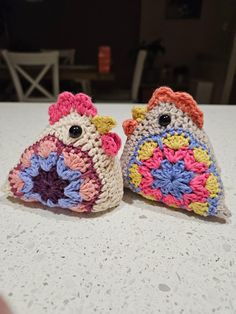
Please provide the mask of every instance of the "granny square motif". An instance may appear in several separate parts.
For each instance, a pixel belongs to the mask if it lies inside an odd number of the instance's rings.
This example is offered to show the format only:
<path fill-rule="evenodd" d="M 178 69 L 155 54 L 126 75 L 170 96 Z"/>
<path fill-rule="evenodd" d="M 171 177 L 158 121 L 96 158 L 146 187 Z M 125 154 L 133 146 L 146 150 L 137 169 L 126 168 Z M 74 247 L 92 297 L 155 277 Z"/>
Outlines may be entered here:
<path fill-rule="evenodd" d="M 216 216 L 224 218 L 229 214 L 224 203 L 224 191 L 222 182 L 220 176 L 220 171 L 217 165 L 213 150 L 209 140 L 203 129 L 203 114 L 193 99 L 189 94 L 180 92 L 173 92 L 169 87 L 161 87 L 155 91 L 147 106 L 140 106 L 134 107 L 132 111 L 133 119 L 124 121 L 123 126 L 127 139 L 121 159 L 124 183 L 126 187 L 148 199 L 163 203 L 169 206 L 190 211 L 203 216 Z"/>
<path fill-rule="evenodd" d="M 66 208 L 78 212 L 96 212 L 106 210 L 119 204 L 123 195 L 123 183 L 121 170 L 119 161 L 116 156 L 121 146 L 121 142 L 120 138 L 117 134 L 109 131 L 114 127 L 116 122 L 113 118 L 100 116 L 97 114 L 97 110 L 87 95 L 81 93 L 74 95 L 68 92 L 60 94 L 56 103 L 51 105 L 49 109 L 50 124 L 43 132 L 39 139 L 25 150 L 21 156 L 18 164 L 9 172 L 7 188 L 8 195 L 22 200 L 26 202 L 38 202 L 49 207 L 55 207 Z"/>

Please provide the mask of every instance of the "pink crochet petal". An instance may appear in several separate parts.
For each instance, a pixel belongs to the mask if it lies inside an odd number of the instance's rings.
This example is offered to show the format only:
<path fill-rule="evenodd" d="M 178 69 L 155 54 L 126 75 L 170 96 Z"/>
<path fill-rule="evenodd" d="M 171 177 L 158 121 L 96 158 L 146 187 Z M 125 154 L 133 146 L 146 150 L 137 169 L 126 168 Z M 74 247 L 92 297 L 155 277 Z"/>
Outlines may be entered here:
<path fill-rule="evenodd" d="M 139 166 L 138 168 L 138 172 L 142 175 L 142 179 L 140 185 L 141 190 L 144 190 L 152 185 L 154 181 L 153 177 L 149 170 L 146 166 L 146 165 L 144 166 Z"/>
<path fill-rule="evenodd" d="M 31 158 L 34 152 L 33 148 L 29 148 L 27 149 L 26 149 L 24 153 L 22 155 L 20 161 L 21 165 L 21 169 L 22 168 L 30 167 L 31 163 Z"/>
<path fill-rule="evenodd" d="M 204 172 L 208 169 L 208 166 L 205 164 L 200 162 L 196 162 L 194 157 L 193 155 L 193 151 L 188 150 L 184 158 L 185 166 L 186 169 L 197 173 L 200 174 Z"/>
<path fill-rule="evenodd" d="M 175 163 L 180 160 L 185 158 L 184 157 L 186 156 L 187 152 L 187 147 L 183 147 L 180 149 L 176 151 L 165 146 L 164 145 L 163 149 L 165 157 L 170 161 L 170 162 Z"/>
<path fill-rule="evenodd" d="M 86 157 L 82 156 L 82 153 L 77 153 L 64 151 L 63 153 L 65 165 L 69 168 L 73 170 L 78 170 L 83 173 L 89 169 L 90 167 L 92 168 L 91 162 Z"/>
<path fill-rule="evenodd" d="M 203 203 L 206 202 L 207 199 L 206 198 L 201 196 L 202 195 L 193 194 L 195 193 L 191 193 L 189 194 L 184 194 L 183 197 L 183 204 L 186 209 L 192 211 L 192 209 L 188 209 L 189 204 L 193 202 L 199 202 Z"/>
<path fill-rule="evenodd" d="M 161 189 L 153 189 L 150 187 L 144 187 L 144 189 L 142 189 L 142 193 L 148 196 L 150 196 L 154 197 L 156 201 L 160 201 L 162 198 L 162 194 L 160 190 Z"/>
<path fill-rule="evenodd" d="M 47 158 L 51 152 L 55 152 L 57 149 L 56 143 L 51 140 L 44 140 L 46 141 L 41 141 L 38 148 L 38 154 L 42 157 Z"/>
<path fill-rule="evenodd" d="M 21 192 L 22 187 L 23 189 L 24 183 L 19 176 L 20 172 L 18 169 L 14 169 L 9 173 L 9 177 L 8 178 L 12 192 L 17 196 L 21 197 L 24 194 L 22 193 Z"/>
<path fill-rule="evenodd" d="M 160 165 L 163 158 L 163 154 L 159 147 L 155 149 L 153 153 L 153 157 L 152 157 L 147 160 L 143 161 L 143 164 L 149 168 L 151 169 L 155 169 L 159 168 Z"/>
<path fill-rule="evenodd" d="M 87 201 L 91 201 L 98 193 L 97 185 L 95 180 L 87 180 L 81 185 L 80 190 L 80 194 L 83 200 Z"/>
<path fill-rule="evenodd" d="M 121 146 L 121 140 L 119 136 L 115 133 L 110 132 L 101 136 L 102 146 L 102 147 L 107 155 L 110 156 L 114 157 L 118 152 Z"/>
<path fill-rule="evenodd" d="M 182 202 L 173 196 L 171 195 L 167 195 L 169 196 L 164 196 L 162 200 L 162 202 L 163 202 L 169 206 L 175 206 L 180 207 L 182 204 Z"/>
<path fill-rule="evenodd" d="M 208 173 L 204 173 L 204 174 L 197 176 L 191 180 L 189 184 L 195 194 L 200 196 L 204 198 L 208 197 L 209 196 L 209 192 L 205 187 L 206 182 L 210 174 Z"/>

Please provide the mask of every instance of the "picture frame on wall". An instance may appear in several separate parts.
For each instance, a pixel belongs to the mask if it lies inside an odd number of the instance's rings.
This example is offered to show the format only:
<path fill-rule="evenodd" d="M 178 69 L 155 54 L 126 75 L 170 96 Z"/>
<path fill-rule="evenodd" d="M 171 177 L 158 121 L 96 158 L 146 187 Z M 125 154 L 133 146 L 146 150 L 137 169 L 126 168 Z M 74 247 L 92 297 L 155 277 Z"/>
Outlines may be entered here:
<path fill-rule="evenodd" d="M 166 0 L 166 18 L 169 19 L 199 19 L 201 15 L 202 4 L 202 0 Z"/>

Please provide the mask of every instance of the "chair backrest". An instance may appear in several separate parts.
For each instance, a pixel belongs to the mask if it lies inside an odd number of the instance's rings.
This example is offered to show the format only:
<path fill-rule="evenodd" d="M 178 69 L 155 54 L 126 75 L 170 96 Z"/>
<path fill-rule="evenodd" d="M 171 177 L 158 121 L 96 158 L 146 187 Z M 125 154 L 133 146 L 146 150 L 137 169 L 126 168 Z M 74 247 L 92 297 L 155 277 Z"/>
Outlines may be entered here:
<path fill-rule="evenodd" d="M 66 64 L 73 65 L 75 62 L 75 49 L 65 49 L 63 50 L 59 50 L 59 59 L 60 59 L 62 64 Z"/>
<path fill-rule="evenodd" d="M 2 53 L 2 51 L 4 50 L 0 49 L 0 66 L 1 66 L 5 64 Z"/>
<path fill-rule="evenodd" d="M 27 53 L 16 53 L 3 50 L 2 54 L 6 62 L 10 72 L 17 94 L 19 101 L 51 101 L 55 100 L 59 92 L 59 83 L 58 62 L 59 56 L 58 52 Z M 44 86 L 40 85 L 41 81 L 49 71 L 51 69 L 52 92 L 49 92 Z M 40 71 L 36 77 L 32 77 L 30 73 L 35 68 L 38 70 L 40 67 Z M 31 85 L 24 91 L 22 79 L 26 80 Z M 35 97 L 31 96 L 32 92 L 36 90 L 44 96 L 40 97 Z"/>
<path fill-rule="evenodd" d="M 57 50 L 49 49 L 44 49 L 40 50 L 43 52 L 56 51 L 59 53 L 59 63 L 65 65 L 73 65 L 75 62 L 75 54 L 76 50 L 74 49 L 55 49 Z"/>
<path fill-rule="evenodd" d="M 133 76 L 131 91 L 131 97 L 132 101 L 137 101 L 138 99 L 138 94 L 141 81 L 144 67 L 145 62 L 147 54 L 147 50 L 139 50 L 137 58 Z"/>
<path fill-rule="evenodd" d="M 224 104 L 228 104 L 229 102 L 231 92 L 235 74 L 236 70 L 236 34 L 235 34 L 232 47 L 230 58 L 228 65 L 225 81 L 223 90 L 222 94 L 221 103 Z"/>

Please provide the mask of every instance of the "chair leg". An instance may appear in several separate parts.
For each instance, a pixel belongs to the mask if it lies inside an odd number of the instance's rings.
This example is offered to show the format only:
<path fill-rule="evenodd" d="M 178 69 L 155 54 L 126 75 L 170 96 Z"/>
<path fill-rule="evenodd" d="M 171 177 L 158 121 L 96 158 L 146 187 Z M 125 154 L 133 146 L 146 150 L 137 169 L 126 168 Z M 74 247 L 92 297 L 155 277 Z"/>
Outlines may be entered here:
<path fill-rule="evenodd" d="M 89 95 L 91 95 L 92 90 L 91 89 L 91 84 L 90 80 L 82 80 L 81 83 L 83 92 Z"/>

